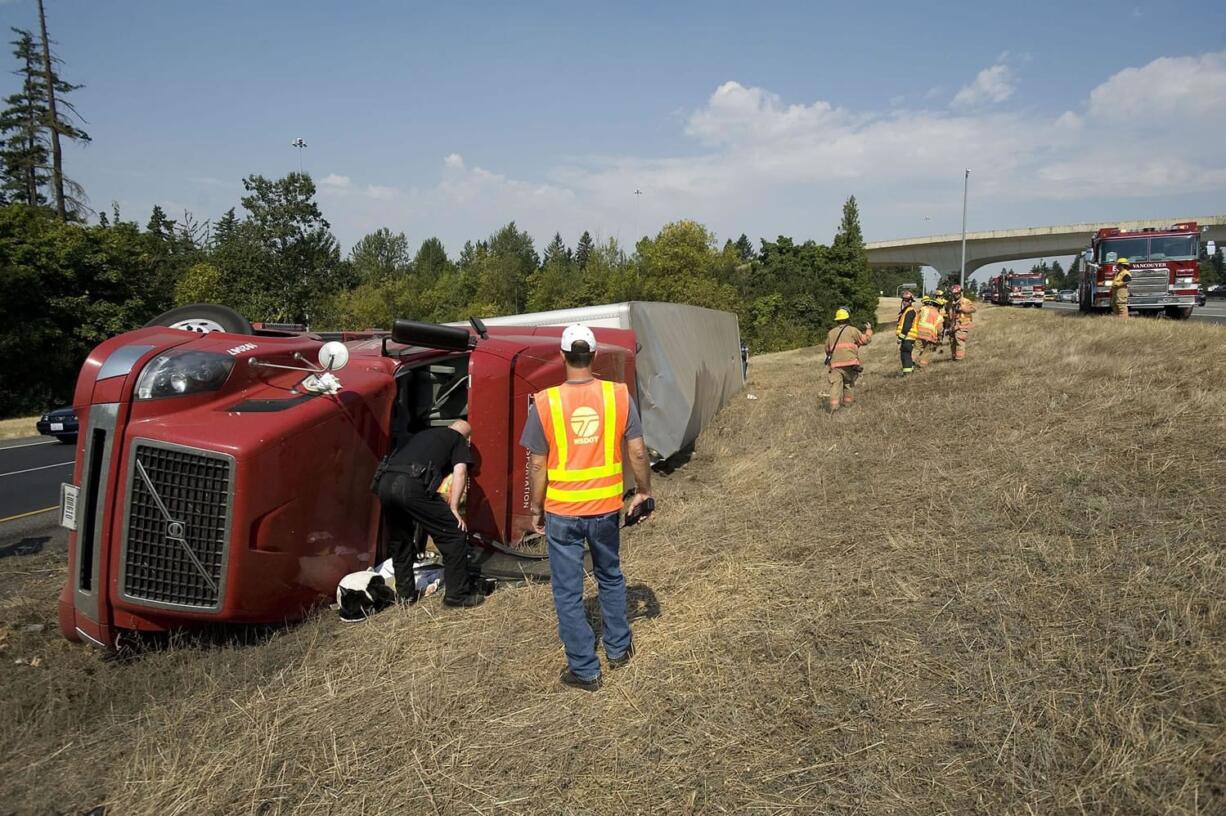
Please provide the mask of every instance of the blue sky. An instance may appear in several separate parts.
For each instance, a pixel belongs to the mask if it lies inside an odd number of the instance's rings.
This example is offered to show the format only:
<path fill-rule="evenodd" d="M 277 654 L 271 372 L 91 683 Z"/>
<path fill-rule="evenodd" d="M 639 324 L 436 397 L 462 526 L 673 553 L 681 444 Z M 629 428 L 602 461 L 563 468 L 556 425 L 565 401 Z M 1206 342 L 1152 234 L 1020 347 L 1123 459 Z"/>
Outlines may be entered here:
<path fill-rule="evenodd" d="M 309 142 L 301 160 L 320 185 L 320 203 L 344 246 L 381 225 L 406 233 L 413 242 L 438 234 L 451 251 L 513 219 L 544 242 L 558 229 L 572 245 L 582 230 L 626 240 L 679 218 L 695 218 L 725 236 L 830 238 L 844 197 L 857 194 L 869 240 L 958 231 L 963 166 L 972 168 L 970 230 L 1094 220 L 1212 214 L 1226 207 L 1226 3 L 982 3 L 971 9 L 912 3 L 675 3 L 111 2 L 47 0 L 49 23 L 69 80 L 87 84 L 73 96 L 95 141 L 67 152 L 66 165 L 99 210 L 117 200 L 125 216 L 144 221 L 153 204 L 211 219 L 238 203 L 242 175 L 276 175 L 299 167 L 294 137 Z M 7 26 L 35 26 L 34 0 L 4 0 L 0 20 Z"/>

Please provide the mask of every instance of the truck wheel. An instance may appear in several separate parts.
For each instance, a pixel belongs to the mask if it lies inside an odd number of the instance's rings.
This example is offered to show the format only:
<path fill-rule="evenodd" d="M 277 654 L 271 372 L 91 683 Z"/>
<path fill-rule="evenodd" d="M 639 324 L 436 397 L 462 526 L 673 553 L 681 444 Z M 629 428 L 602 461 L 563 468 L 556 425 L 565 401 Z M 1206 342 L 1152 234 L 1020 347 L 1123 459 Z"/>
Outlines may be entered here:
<path fill-rule="evenodd" d="M 1177 320 L 1185 320 L 1190 318 L 1193 311 L 1193 307 L 1165 307 L 1165 313 L 1167 318 Z"/>
<path fill-rule="evenodd" d="M 229 307 L 216 304 L 191 304 L 166 311 L 145 324 L 145 327 L 162 326 L 196 332 L 205 334 L 218 331 L 236 334 L 253 334 L 253 329 L 249 321 Z"/>

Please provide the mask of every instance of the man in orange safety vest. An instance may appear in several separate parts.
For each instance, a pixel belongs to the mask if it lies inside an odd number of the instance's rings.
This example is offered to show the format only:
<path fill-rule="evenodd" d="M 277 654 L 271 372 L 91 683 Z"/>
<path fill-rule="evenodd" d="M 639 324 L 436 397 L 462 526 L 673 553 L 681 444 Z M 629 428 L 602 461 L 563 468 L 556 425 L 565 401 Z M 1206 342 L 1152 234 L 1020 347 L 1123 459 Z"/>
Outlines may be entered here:
<path fill-rule="evenodd" d="M 627 517 L 652 509 L 649 461 L 637 408 L 625 384 L 596 379 L 591 371 L 598 344 L 591 330 L 579 323 L 566 327 L 560 340 L 567 381 L 534 395 L 520 443 L 531 453 L 531 509 L 534 529 L 547 537 L 552 591 L 568 665 L 559 678 L 563 684 L 591 692 L 601 688 L 601 667 L 595 651 L 595 636 L 586 616 L 583 600 L 585 539 L 591 552 L 603 624 L 602 641 L 611 668 L 624 666 L 634 653 L 626 609 L 626 587 L 620 564 L 619 520 L 624 490 L 623 464 L 627 457 L 637 486 Z"/>

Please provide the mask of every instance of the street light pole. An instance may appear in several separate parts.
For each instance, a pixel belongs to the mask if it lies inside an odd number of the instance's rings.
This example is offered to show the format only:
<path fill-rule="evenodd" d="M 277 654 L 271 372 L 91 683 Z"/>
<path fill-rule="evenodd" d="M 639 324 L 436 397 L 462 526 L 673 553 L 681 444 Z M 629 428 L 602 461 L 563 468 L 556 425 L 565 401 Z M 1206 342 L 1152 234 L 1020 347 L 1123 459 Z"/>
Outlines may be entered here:
<path fill-rule="evenodd" d="M 964 195 L 962 221 L 961 250 L 960 285 L 965 287 L 966 246 L 966 225 L 967 203 L 967 192 L 969 184 L 969 169 L 966 168 L 964 178 Z"/>
<path fill-rule="evenodd" d="M 302 150 L 307 147 L 307 143 L 300 137 L 291 142 L 291 146 L 297 148 L 299 155 L 299 172 L 302 172 Z"/>

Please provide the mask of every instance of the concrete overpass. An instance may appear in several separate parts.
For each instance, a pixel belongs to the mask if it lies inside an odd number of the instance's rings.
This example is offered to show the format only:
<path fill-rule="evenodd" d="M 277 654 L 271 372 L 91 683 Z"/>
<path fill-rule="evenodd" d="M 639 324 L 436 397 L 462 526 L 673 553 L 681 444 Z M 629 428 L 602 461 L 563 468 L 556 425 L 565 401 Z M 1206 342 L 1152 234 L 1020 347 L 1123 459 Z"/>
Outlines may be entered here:
<path fill-rule="evenodd" d="M 1219 246 L 1226 245 L 1226 215 L 1132 221 L 1118 221 L 978 232 L 968 232 L 966 236 L 966 276 L 968 280 L 976 270 L 987 264 L 1021 259 L 1075 255 L 1089 246 L 1091 236 L 1100 228 L 1117 227 L 1123 230 L 1162 229 L 1179 222 L 1196 221 L 1202 228 L 1201 241 L 1215 240 Z M 876 266 L 901 265 L 916 265 L 934 267 L 941 275 L 958 274 L 961 260 L 961 234 L 948 234 L 924 237 L 867 243 L 866 248 L 870 264 Z"/>

